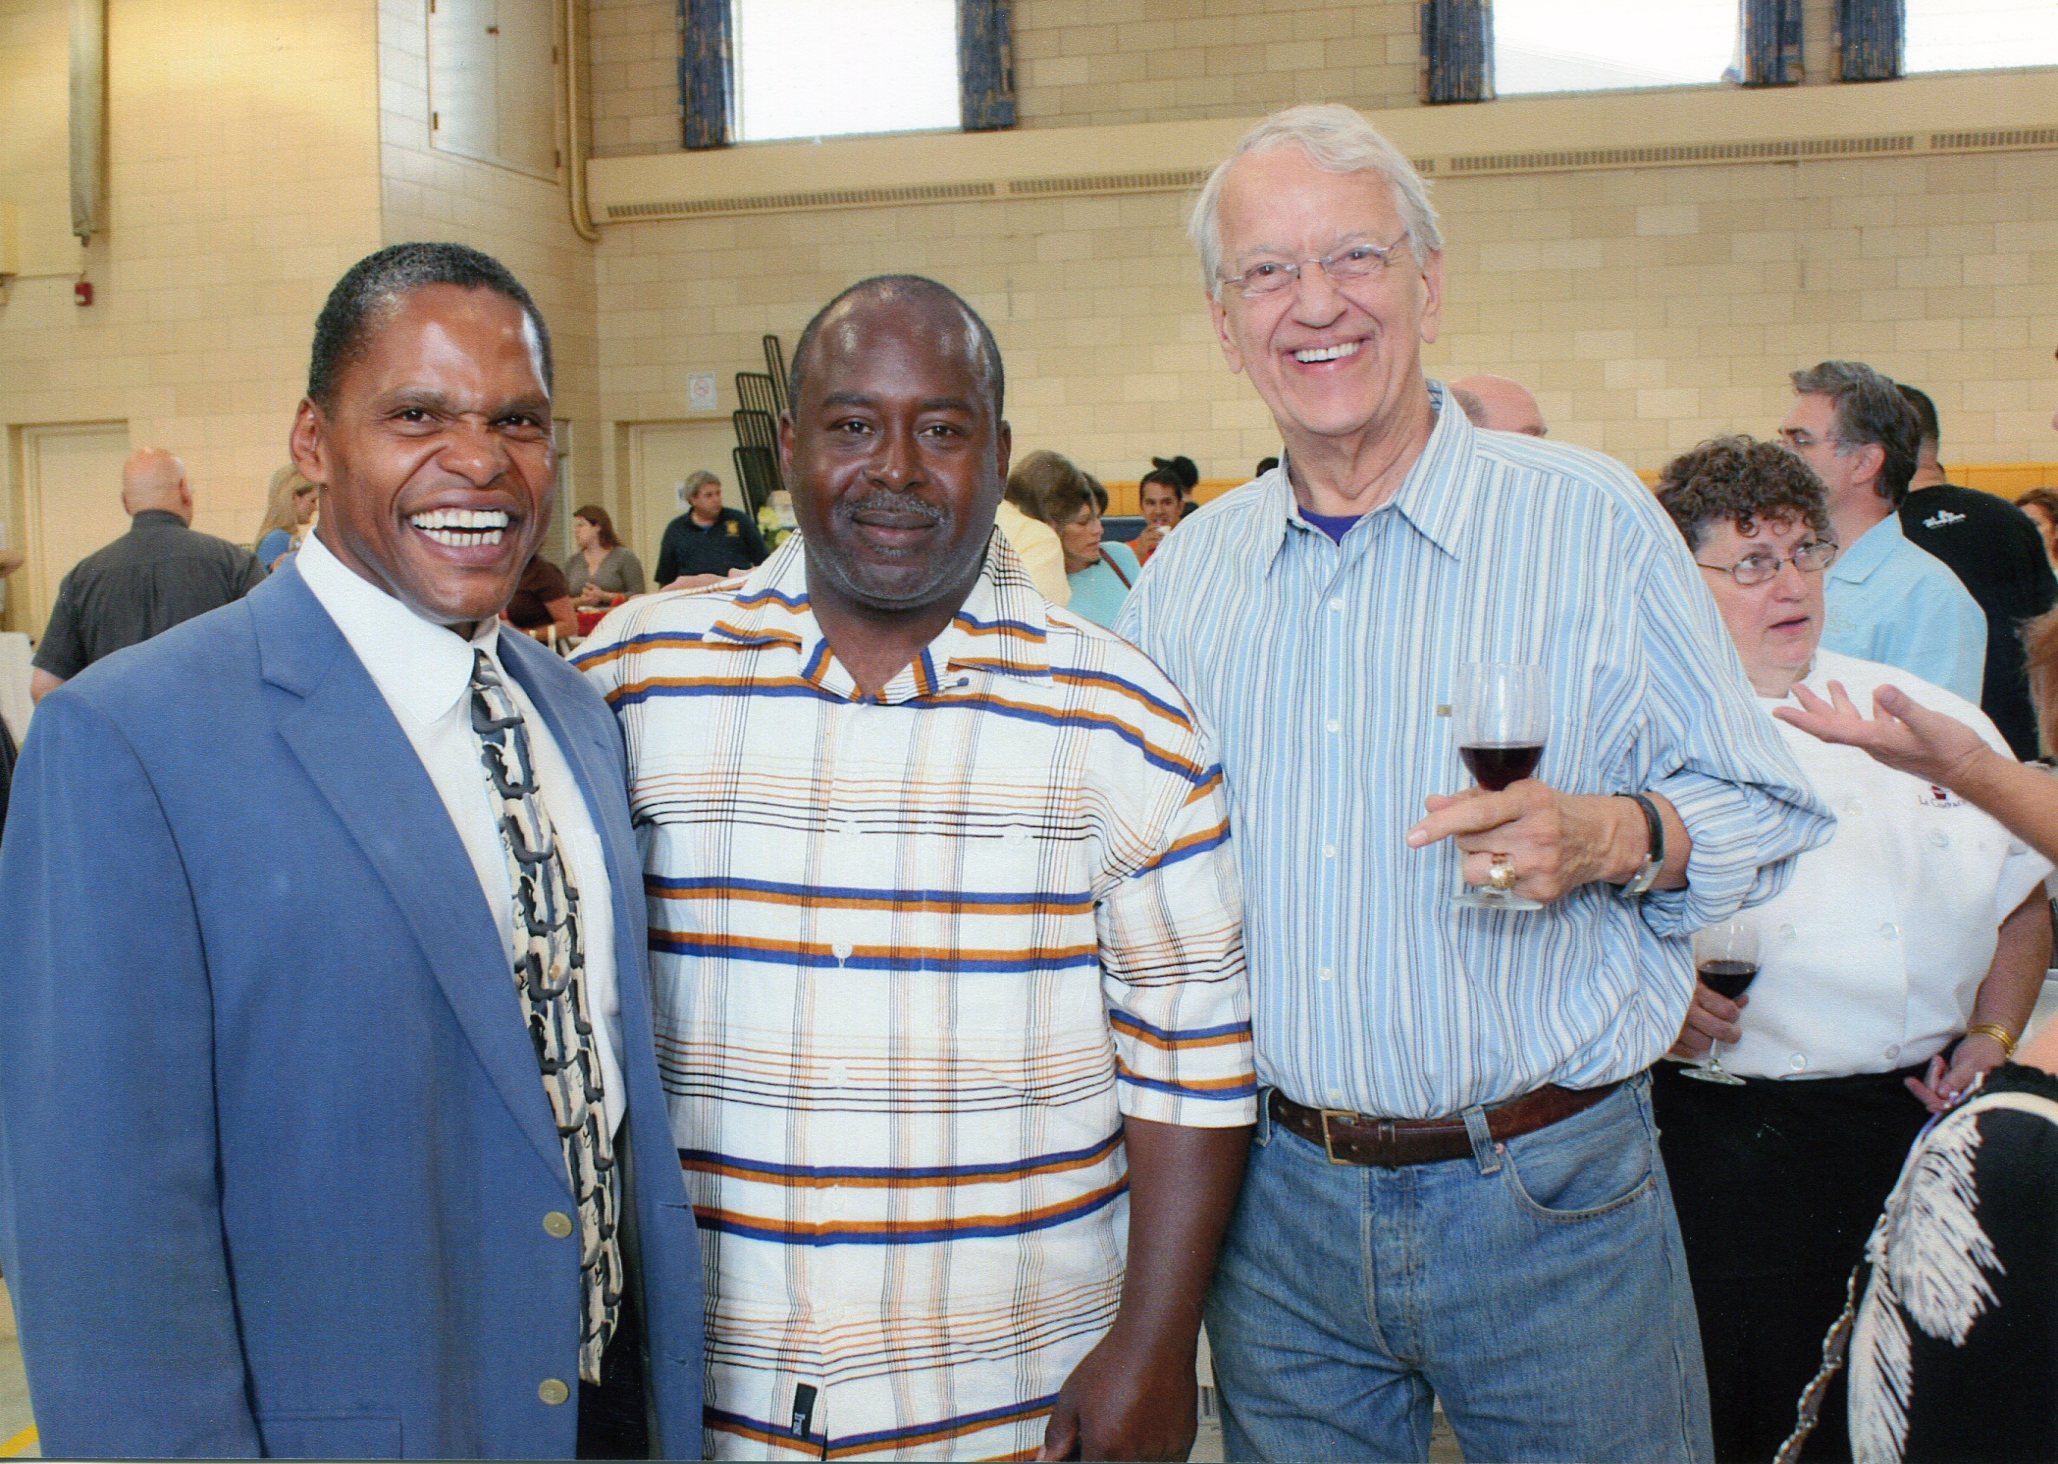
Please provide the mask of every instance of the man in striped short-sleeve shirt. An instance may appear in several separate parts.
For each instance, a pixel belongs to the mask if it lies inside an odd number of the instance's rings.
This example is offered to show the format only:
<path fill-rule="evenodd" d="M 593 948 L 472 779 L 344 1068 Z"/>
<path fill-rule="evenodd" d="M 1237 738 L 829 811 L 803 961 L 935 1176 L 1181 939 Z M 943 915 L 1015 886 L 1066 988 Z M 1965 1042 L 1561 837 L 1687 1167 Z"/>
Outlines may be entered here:
<path fill-rule="evenodd" d="M 1199 511 L 1148 564 L 1118 624 L 1188 692 L 1222 758 L 1245 894 L 1259 1075 L 1268 1088 L 1238 1210 L 1223 1248 L 1207 1318 L 1231 1458 L 1425 1458 L 1434 1398 L 1439 1398 L 1469 1459 L 1685 1460 L 1708 1455 L 1707 1393 L 1678 1232 L 1652 1128 L 1645 1070 L 1675 1039 L 1693 987 L 1688 932 L 1775 892 L 1829 821 L 1755 706 L 1710 597 L 1653 497 L 1620 465 L 1583 450 L 1475 428 L 1423 374 L 1419 351 L 1436 333 L 1444 278 L 1436 217 L 1408 161 L 1348 108 L 1299 108 L 1260 124 L 1204 189 L 1194 220 L 1220 345 L 1269 406 L 1286 448 L 1284 466 Z M 1495 793 L 1469 788 L 1452 714 L 1461 669 L 1483 661 L 1542 667 L 1543 699 L 1538 773 Z M 1461 889 L 1490 883 L 1539 903 L 1522 912 L 1454 906 Z"/>
<path fill-rule="evenodd" d="M 1218 770 L 1180 694 L 1133 646 L 1043 600 L 993 524 L 1009 454 L 998 350 L 970 308 L 934 282 L 894 276 L 852 287 L 802 335 L 782 440 L 801 533 L 741 583 L 635 601 L 613 615 L 581 657 L 624 726 L 647 872 L 657 1043 L 689 1191 L 702 1227 L 709 1301 L 707 1448 L 713 1457 L 978 1458 L 1184 1458 L 1195 1428 L 1194 1352 L 1202 1298 L 1243 1163 L 1255 1103 L 1238 903 Z"/>

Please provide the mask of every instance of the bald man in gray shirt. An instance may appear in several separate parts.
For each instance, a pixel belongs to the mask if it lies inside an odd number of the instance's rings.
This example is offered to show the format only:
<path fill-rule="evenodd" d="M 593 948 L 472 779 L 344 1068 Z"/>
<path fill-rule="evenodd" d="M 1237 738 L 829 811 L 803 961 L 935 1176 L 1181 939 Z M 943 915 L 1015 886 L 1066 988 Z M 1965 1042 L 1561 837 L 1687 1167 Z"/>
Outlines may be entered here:
<path fill-rule="evenodd" d="M 167 449 L 151 448 L 135 452 L 124 465 L 122 501 L 133 522 L 127 534 L 77 563 L 62 581 L 46 630 L 34 656 L 31 695 L 37 701 L 95 661 L 242 596 L 263 579 L 264 571 L 251 551 L 190 528 L 194 500 L 182 462 Z"/>

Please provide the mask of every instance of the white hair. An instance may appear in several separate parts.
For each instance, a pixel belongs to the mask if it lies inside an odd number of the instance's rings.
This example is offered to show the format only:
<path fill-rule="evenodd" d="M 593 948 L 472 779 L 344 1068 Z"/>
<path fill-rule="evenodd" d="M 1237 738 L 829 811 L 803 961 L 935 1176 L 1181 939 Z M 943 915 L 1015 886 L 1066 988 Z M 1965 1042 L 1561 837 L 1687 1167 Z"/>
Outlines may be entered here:
<path fill-rule="evenodd" d="M 1298 146 L 1317 167 L 1336 174 L 1377 173 L 1389 184 L 1397 212 L 1420 253 L 1437 253 L 1443 246 L 1438 218 L 1428 196 L 1428 186 L 1407 158 L 1353 108 L 1337 104 L 1300 105 L 1268 116 L 1247 133 L 1204 183 L 1190 216 L 1188 233 L 1198 252 L 1206 288 L 1219 297 L 1222 248 L 1219 215 L 1220 196 L 1228 170 L 1243 156 L 1288 145 Z"/>

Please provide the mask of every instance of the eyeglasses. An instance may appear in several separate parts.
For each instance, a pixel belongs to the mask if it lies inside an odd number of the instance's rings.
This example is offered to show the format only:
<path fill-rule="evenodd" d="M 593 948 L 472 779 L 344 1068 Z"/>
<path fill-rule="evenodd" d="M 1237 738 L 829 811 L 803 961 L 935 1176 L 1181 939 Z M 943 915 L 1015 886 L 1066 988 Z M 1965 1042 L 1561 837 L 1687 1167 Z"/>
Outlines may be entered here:
<path fill-rule="evenodd" d="M 1812 540 L 1796 547 L 1792 555 L 1785 558 L 1761 553 L 1748 555 L 1731 565 L 1724 566 L 1695 561 L 1701 568 L 1729 573 L 1740 587 L 1751 587 L 1768 582 L 1777 577 L 1784 565 L 1791 562 L 1800 573 L 1820 573 L 1831 565 L 1840 551 L 1840 546 L 1832 540 Z"/>
<path fill-rule="evenodd" d="M 1376 275 L 1388 266 L 1393 256 L 1409 239 L 1405 231 L 1390 244 L 1361 243 L 1350 245 L 1328 256 L 1295 262 L 1263 261 L 1253 265 L 1239 275 L 1218 277 L 1218 285 L 1237 288 L 1246 298 L 1262 297 L 1285 289 L 1299 280 L 1306 265 L 1315 264 L 1333 282 L 1356 280 Z"/>
<path fill-rule="evenodd" d="M 1828 447 L 1841 454 L 1842 450 L 1849 445 L 1844 439 L 1833 434 L 1818 439 L 1806 429 L 1782 427 L 1777 430 L 1777 435 L 1785 446 L 1796 453 L 1818 444 Z"/>

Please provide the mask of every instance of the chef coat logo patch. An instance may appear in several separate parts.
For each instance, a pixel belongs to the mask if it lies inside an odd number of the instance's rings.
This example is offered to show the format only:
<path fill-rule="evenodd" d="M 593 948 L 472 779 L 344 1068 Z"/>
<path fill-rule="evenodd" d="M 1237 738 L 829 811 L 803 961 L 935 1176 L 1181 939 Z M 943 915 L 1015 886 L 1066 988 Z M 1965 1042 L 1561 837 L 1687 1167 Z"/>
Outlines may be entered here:
<path fill-rule="evenodd" d="M 1924 807 L 1942 809 L 1959 807 L 1963 806 L 1963 800 L 1942 785 L 1926 784 L 1918 797 L 1918 803 Z"/>

